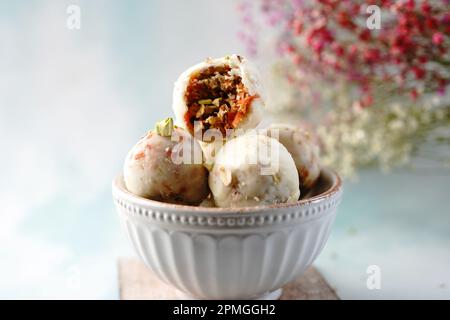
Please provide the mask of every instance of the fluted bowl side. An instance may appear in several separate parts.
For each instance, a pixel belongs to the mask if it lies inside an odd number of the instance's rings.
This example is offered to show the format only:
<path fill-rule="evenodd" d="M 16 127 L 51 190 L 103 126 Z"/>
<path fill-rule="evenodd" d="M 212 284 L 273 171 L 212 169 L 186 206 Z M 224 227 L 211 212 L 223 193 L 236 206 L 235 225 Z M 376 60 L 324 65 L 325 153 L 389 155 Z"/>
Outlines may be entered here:
<path fill-rule="evenodd" d="M 258 297 L 281 287 L 301 274 L 316 258 L 327 241 L 342 193 L 342 182 L 336 173 L 328 169 L 322 169 L 321 176 L 313 196 L 295 203 L 243 208 L 206 208 L 169 204 L 137 197 L 126 190 L 121 175 L 113 181 L 113 197 L 122 223 L 132 244 L 141 260 L 163 281 L 193 297 L 212 299 L 241 299 Z"/>

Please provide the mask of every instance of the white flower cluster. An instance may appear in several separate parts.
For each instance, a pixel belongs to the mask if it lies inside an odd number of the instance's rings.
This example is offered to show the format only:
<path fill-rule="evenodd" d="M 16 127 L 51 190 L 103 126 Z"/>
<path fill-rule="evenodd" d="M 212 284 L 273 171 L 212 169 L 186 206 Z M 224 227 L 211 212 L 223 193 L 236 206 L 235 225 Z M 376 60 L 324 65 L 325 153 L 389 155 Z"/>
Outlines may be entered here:
<path fill-rule="evenodd" d="M 353 104 L 352 88 L 342 85 L 335 84 L 330 87 L 313 79 L 307 81 L 318 84 L 294 90 L 284 90 L 288 85 L 283 85 L 283 66 L 279 64 L 272 72 L 272 81 L 275 85 L 279 96 L 284 95 L 284 100 L 279 100 L 276 95 L 268 104 L 273 112 L 279 116 L 284 113 L 284 118 L 299 118 L 310 125 L 317 127 L 317 137 L 321 146 L 322 164 L 333 167 L 344 176 L 354 176 L 358 168 L 370 165 L 378 165 L 384 172 L 396 166 L 411 164 L 412 159 L 426 143 L 446 145 L 450 144 L 450 96 L 445 96 L 438 98 L 434 96 L 426 97 L 414 102 L 407 97 L 392 94 L 389 85 L 379 84 L 375 91 L 374 104 L 366 108 L 362 108 L 357 104 Z M 450 162 L 450 155 L 444 155 L 443 159 L 433 159 L 432 151 L 427 151 L 427 157 L 449 166 Z"/>

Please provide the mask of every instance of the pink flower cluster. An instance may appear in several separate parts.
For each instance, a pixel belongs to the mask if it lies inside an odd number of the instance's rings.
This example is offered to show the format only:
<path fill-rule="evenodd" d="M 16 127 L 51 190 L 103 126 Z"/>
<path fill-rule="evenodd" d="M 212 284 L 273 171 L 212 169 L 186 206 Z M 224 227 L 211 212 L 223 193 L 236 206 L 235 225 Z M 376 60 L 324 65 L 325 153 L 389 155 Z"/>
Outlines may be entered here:
<path fill-rule="evenodd" d="M 360 87 L 360 102 L 362 106 L 368 106 L 373 102 L 372 87 L 378 83 L 391 83 L 396 91 L 409 93 L 415 100 L 421 92 L 443 92 L 450 79 L 450 0 L 403 0 L 364 0 L 358 1 L 340 0 L 259 0 L 259 8 L 268 24 L 279 29 L 278 48 L 281 55 L 291 60 L 296 66 L 292 71 L 312 72 L 331 79 L 342 78 Z M 370 30 L 365 23 L 370 14 L 366 10 L 369 5 L 377 5 L 381 10 L 381 29 Z M 247 22 L 253 21 L 247 11 L 243 13 Z M 255 40 L 247 35 L 247 40 L 252 43 L 255 53 Z"/>

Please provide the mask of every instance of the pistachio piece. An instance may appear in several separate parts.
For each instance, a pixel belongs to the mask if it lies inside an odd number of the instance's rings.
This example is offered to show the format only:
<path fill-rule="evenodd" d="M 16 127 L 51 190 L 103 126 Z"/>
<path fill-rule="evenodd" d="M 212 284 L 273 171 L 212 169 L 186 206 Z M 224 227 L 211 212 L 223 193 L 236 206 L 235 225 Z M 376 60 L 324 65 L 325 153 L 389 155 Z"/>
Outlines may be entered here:
<path fill-rule="evenodd" d="M 276 174 L 272 175 L 273 180 L 277 186 L 280 182 L 281 180 L 281 179 L 278 173 L 274 173 Z"/>
<path fill-rule="evenodd" d="M 196 115 L 197 118 L 199 118 L 204 114 L 205 110 L 205 106 L 203 105 L 202 105 L 201 106 L 197 112 Z"/>
<path fill-rule="evenodd" d="M 217 122 L 215 121 L 218 119 L 213 116 L 209 116 L 205 121 L 205 122 L 211 124 L 209 125 L 213 125 Z"/>
<path fill-rule="evenodd" d="M 220 105 L 220 101 L 221 99 L 220 97 L 215 99 L 212 101 L 212 104 L 216 106 L 217 107 L 221 106 Z"/>
<path fill-rule="evenodd" d="M 156 124 L 155 130 L 158 135 L 165 137 L 170 137 L 172 134 L 174 127 L 173 120 L 172 118 L 168 118 L 166 119 L 161 121 L 157 123 Z"/>
<path fill-rule="evenodd" d="M 212 100 L 210 99 L 202 99 L 197 102 L 201 105 L 205 105 L 213 103 L 212 102 Z"/>

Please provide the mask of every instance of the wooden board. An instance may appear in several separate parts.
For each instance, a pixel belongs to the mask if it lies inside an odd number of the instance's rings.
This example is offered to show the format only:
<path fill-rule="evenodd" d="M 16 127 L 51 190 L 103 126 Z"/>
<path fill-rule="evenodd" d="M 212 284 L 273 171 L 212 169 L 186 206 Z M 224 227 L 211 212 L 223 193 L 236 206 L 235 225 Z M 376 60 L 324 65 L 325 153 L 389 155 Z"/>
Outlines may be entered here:
<path fill-rule="evenodd" d="M 118 263 L 119 285 L 119 294 L 121 300 L 153 300 L 174 299 L 178 298 L 175 289 L 167 285 L 161 281 L 142 263 L 136 259 L 126 258 L 121 258 Z M 319 272 L 314 267 L 310 267 L 304 274 L 294 281 L 283 288 L 283 293 L 280 300 L 315 300 L 319 299 L 326 300 L 335 300 L 339 299 L 335 292 L 328 284 Z"/>

